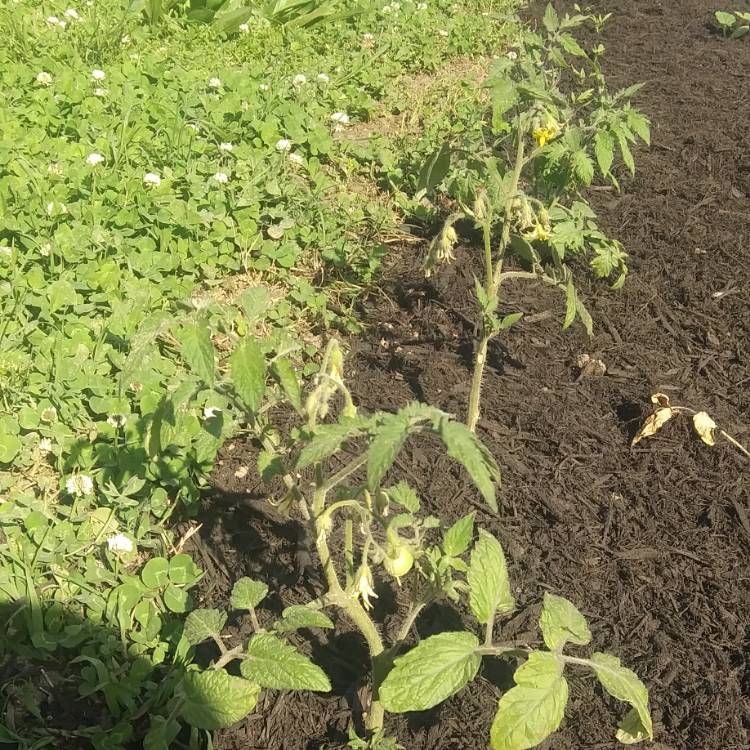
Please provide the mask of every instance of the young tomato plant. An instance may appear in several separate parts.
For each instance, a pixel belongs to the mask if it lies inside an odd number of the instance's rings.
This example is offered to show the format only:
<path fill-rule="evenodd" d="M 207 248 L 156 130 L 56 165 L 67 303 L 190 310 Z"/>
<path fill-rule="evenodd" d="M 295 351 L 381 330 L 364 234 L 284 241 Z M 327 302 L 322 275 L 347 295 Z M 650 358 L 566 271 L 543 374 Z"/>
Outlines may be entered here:
<path fill-rule="evenodd" d="M 452 153 L 443 148 L 434 164 L 440 180 L 447 175 L 462 210 L 450 214 L 441 232 L 433 241 L 424 267 L 428 276 L 443 262 L 452 260 L 452 249 L 458 238 L 454 226 L 462 218 L 471 218 L 483 234 L 484 264 L 483 279 L 475 284 L 481 322 L 475 348 L 475 362 L 467 419 L 468 426 L 474 431 L 480 414 L 481 387 L 489 342 L 520 319 L 522 314 L 498 315 L 502 284 L 514 278 L 559 287 L 566 300 L 565 328 L 579 316 L 590 334 L 592 321 L 577 293 L 567 256 L 588 255 L 595 276 L 614 279 L 613 287 L 620 287 L 626 275 L 625 254 L 621 244 L 604 236 L 595 222 L 595 215 L 579 191 L 592 183 L 597 166 L 603 178 L 618 186 L 612 167 L 617 150 L 632 173 L 635 168 L 630 145 L 639 140 L 649 143 L 649 120 L 630 106 L 629 99 L 639 89 L 638 85 L 613 94 L 607 88 L 597 60 L 603 52 L 602 44 L 587 53 L 569 32 L 590 19 L 598 29 L 607 18 L 577 15 L 560 18 L 550 4 L 543 18 L 544 34 L 525 33 L 517 48 L 495 63 L 488 80 L 492 104 L 491 145 L 473 144 Z M 570 92 L 562 87 L 563 79 L 577 83 Z M 506 269 L 512 257 L 522 268 Z M 447 161 L 458 159 L 452 174 Z"/>
<path fill-rule="evenodd" d="M 474 512 L 462 518 L 437 539 L 438 518 L 423 513 L 417 492 L 405 482 L 388 482 L 390 470 L 411 435 L 431 436 L 443 443 L 449 456 L 463 466 L 489 505 L 495 509 L 495 484 L 500 474 L 493 458 L 467 426 L 432 406 L 413 403 L 395 413 L 360 414 L 343 379 L 343 354 L 335 339 L 328 347 L 306 398 L 289 356 L 293 347 L 288 340 L 261 341 L 245 336 L 218 369 L 208 327 L 179 339 L 187 365 L 211 388 L 206 398 L 214 404 L 211 419 L 224 409 L 247 426 L 262 449 L 257 463 L 263 480 L 280 479 L 286 489 L 276 508 L 297 517 L 306 531 L 306 544 L 322 570 L 325 589 L 308 605 L 291 607 L 269 628 L 262 627 L 255 611 L 268 591 L 265 583 L 244 578 L 235 585 L 231 606 L 248 612 L 253 632 L 248 642 L 228 648 L 220 635 L 227 616 L 217 610 L 197 610 L 188 617 L 184 635 L 193 644 L 213 638 L 220 654 L 208 669 L 189 671 L 175 704 L 183 720 L 206 729 L 232 723 L 254 707 L 260 688 L 329 690 L 326 673 L 284 640 L 285 633 L 301 628 L 334 626 L 327 612 L 342 614 L 365 638 L 371 661 L 371 698 L 365 714 L 365 739 L 352 732 L 352 747 L 396 748 L 395 739 L 384 736 L 384 714 L 423 710 L 439 704 L 475 678 L 484 657 L 506 656 L 527 658 L 516 674 L 516 686 L 502 697 L 490 733 L 495 750 L 523 750 L 540 742 L 560 725 L 569 692 L 563 670 L 569 666 L 591 668 L 609 693 L 633 706 L 617 735 L 622 741 L 635 741 L 653 736 L 646 687 L 616 657 L 598 652 L 587 658 L 564 654 L 566 644 L 586 645 L 592 638 L 583 617 L 569 601 L 549 594 L 545 599 L 540 624 L 547 650 L 530 649 L 525 645 L 495 641 L 495 618 L 509 614 L 515 607 L 501 543 L 483 529 L 474 543 Z M 434 635 L 403 654 L 414 624 L 425 606 L 442 599 L 465 601 L 484 632 L 482 641 L 471 629 Z M 391 641 L 373 615 L 372 604 L 385 580 L 402 586 L 408 597 Z M 296 411 L 303 424 L 283 435 L 267 417 L 282 400 Z M 238 660 L 241 677 L 231 675 L 225 667 Z"/>

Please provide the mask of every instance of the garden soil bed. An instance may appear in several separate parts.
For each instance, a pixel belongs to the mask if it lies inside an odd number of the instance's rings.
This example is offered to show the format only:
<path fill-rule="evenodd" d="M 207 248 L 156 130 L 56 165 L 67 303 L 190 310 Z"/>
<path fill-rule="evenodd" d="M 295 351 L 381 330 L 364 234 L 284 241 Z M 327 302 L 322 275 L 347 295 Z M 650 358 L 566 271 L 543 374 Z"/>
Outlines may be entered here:
<path fill-rule="evenodd" d="M 484 388 L 483 414 L 479 432 L 504 469 L 500 514 L 487 512 L 467 477 L 434 445 L 417 441 L 403 453 L 395 472 L 414 484 L 431 510 L 450 520 L 476 508 L 478 522 L 498 535 L 506 548 L 519 608 L 502 632 L 504 637 L 535 640 L 540 597 L 546 589 L 570 597 L 590 618 L 596 647 L 618 653 L 649 685 L 659 750 L 746 750 L 750 745 L 750 462 L 724 441 L 711 448 L 695 439 L 688 419 L 673 419 L 657 437 L 629 447 L 654 391 L 668 392 L 674 402 L 705 410 L 743 443 L 750 437 L 750 42 L 724 42 L 705 26 L 719 4 L 698 0 L 612 0 L 597 6 L 614 13 L 605 33 L 607 74 L 613 87 L 646 80 L 637 103 L 653 120 L 653 145 L 637 154 L 637 177 L 623 180 L 623 193 L 594 191 L 594 202 L 604 228 L 629 249 L 631 274 L 621 292 L 584 282 L 582 290 L 597 327 L 591 340 L 579 329 L 561 332 L 560 299 L 524 286 L 511 286 L 503 304 L 528 316 L 493 348 Z M 420 253 L 411 246 L 392 257 L 379 286 L 362 305 L 369 333 L 349 342 L 348 369 L 356 400 L 363 409 L 395 409 L 417 398 L 463 417 L 468 391 L 473 311 L 471 293 L 475 249 L 462 249 L 455 264 L 427 283 L 422 276 Z M 296 527 L 264 510 L 265 489 L 254 484 L 254 450 L 237 439 L 225 448 L 214 476 L 215 496 L 201 519 L 205 525 L 189 544 L 209 571 L 202 593 L 205 603 L 225 605 L 233 579 L 271 566 L 280 597 L 269 602 L 274 609 L 320 593 L 320 582 L 294 573 Z M 361 643 L 342 621 L 340 630 L 312 648 L 335 680 L 332 696 L 266 692 L 257 713 L 216 737 L 215 748 L 286 750 L 343 747 L 352 704 L 356 707 L 364 660 Z M 465 750 L 486 747 L 490 722 L 508 675 L 491 663 L 476 683 L 432 712 L 389 719 L 407 750 Z M 625 709 L 607 698 L 589 676 L 571 678 L 571 698 L 561 730 L 543 747 L 564 750 L 614 748 L 614 725 Z M 455 626 L 456 614 L 433 608 L 417 622 L 421 635 Z M 579 377 L 575 359 L 585 353 L 602 360 L 609 368 L 603 377 Z M 381 587 L 379 605 L 389 614 L 388 588 Z M 250 468 L 245 479 L 234 475 L 243 465 Z"/>

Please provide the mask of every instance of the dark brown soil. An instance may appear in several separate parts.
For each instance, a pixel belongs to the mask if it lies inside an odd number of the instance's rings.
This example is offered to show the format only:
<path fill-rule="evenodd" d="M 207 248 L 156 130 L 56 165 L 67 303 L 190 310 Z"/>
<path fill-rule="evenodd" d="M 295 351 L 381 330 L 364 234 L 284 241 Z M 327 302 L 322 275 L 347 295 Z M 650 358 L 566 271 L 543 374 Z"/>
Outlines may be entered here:
<path fill-rule="evenodd" d="M 622 194 L 594 191 L 601 224 L 631 252 L 631 276 L 619 293 L 594 284 L 582 290 L 597 327 L 591 340 L 580 330 L 561 332 L 559 299 L 523 286 L 509 288 L 507 307 L 529 315 L 493 349 L 485 384 L 480 435 L 504 468 L 500 515 L 487 514 L 468 478 L 437 450 L 421 443 L 404 452 L 398 467 L 435 511 L 451 521 L 474 507 L 482 524 L 500 537 L 507 551 L 520 609 L 502 635 L 534 639 L 539 600 L 546 589 L 565 595 L 581 607 L 591 621 L 595 647 L 619 654 L 649 685 L 659 750 L 747 750 L 750 739 L 750 462 L 724 441 L 711 448 L 695 439 L 688 419 L 671 421 L 657 437 L 628 447 L 655 390 L 667 392 L 674 402 L 705 410 L 746 445 L 750 440 L 750 90 L 750 42 L 726 42 L 709 32 L 705 23 L 722 4 L 698 0 L 608 0 L 596 6 L 614 13 L 605 35 L 608 52 L 606 69 L 613 87 L 647 80 L 638 104 L 653 120 L 653 146 L 637 155 L 638 175 L 624 180 Z M 364 304 L 370 334 L 350 341 L 349 374 L 357 402 L 365 409 L 395 409 L 417 398 L 462 416 L 467 401 L 472 330 L 471 273 L 477 250 L 467 249 L 430 284 L 423 279 L 419 254 L 412 247 L 392 259 L 379 288 Z M 318 581 L 294 577 L 296 528 L 260 511 L 261 490 L 249 484 L 255 466 L 248 448 L 237 441 L 224 454 L 214 478 L 218 494 L 196 546 L 210 572 L 206 601 L 225 603 L 232 581 L 271 562 L 284 606 L 319 593 Z M 287 750 L 342 746 L 361 671 L 344 666 L 353 653 L 364 663 L 361 643 L 345 629 L 313 648 L 334 672 L 334 696 L 267 693 L 257 712 L 238 726 L 217 735 L 215 748 Z M 490 665 L 475 684 L 430 713 L 392 719 L 390 725 L 408 750 L 464 750 L 487 747 L 489 725 L 507 676 Z M 612 731 L 623 707 L 606 698 L 591 678 L 574 676 L 564 727 L 544 747 L 571 750 L 615 747 Z M 603 360 L 609 368 L 605 376 L 579 378 L 575 360 L 582 352 Z M 451 626 L 448 612 L 430 612 L 419 620 L 420 633 Z M 247 479 L 235 478 L 237 467 L 250 466 Z"/>

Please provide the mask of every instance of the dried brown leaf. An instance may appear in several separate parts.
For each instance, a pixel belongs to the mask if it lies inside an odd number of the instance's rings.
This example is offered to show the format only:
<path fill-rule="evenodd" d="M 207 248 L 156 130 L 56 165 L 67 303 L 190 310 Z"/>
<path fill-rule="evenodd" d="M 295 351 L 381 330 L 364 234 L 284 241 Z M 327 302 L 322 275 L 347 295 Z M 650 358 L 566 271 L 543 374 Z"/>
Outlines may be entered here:
<path fill-rule="evenodd" d="M 714 431 L 717 426 L 713 419 L 706 412 L 702 411 L 697 413 L 693 416 L 693 422 L 694 428 L 703 442 L 710 446 L 714 446 L 715 442 Z"/>
<path fill-rule="evenodd" d="M 675 413 L 671 407 L 657 408 L 652 414 L 647 417 L 640 429 L 633 439 L 631 445 L 634 446 L 645 437 L 653 436 Z M 664 394 L 655 394 L 659 396 Z"/>
<path fill-rule="evenodd" d="M 652 395 L 651 398 L 651 402 L 663 408 L 670 408 L 671 406 L 669 396 L 663 393 L 659 392 Z"/>

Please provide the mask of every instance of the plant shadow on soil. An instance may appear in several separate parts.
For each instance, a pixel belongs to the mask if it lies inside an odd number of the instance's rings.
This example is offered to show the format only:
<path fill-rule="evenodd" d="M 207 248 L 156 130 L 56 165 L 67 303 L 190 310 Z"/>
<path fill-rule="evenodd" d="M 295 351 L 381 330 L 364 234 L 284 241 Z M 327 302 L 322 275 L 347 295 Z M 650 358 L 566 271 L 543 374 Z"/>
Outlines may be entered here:
<path fill-rule="evenodd" d="M 603 228 L 622 241 L 631 254 L 631 276 L 619 293 L 585 281 L 580 289 L 595 321 L 595 337 L 560 330 L 560 300 L 550 291 L 510 285 L 502 306 L 528 314 L 494 351 L 485 380 L 480 435 L 504 469 L 500 515 L 489 514 L 464 474 L 435 445 L 418 440 L 408 444 L 393 472 L 417 488 L 426 506 L 449 522 L 475 508 L 478 522 L 499 536 L 506 549 L 519 610 L 497 629 L 501 638 L 537 640 L 536 617 L 545 590 L 568 596 L 590 619 L 596 649 L 614 651 L 643 678 L 650 689 L 657 744 L 661 750 L 747 750 L 750 721 L 750 539 L 748 462 L 724 442 L 711 449 L 694 438 L 689 420 L 673 419 L 656 438 L 628 447 L 655 391 L 665 391 L 675 402 L 706 410 L 742 443 L 750 440 L 750 310 L 747 305 L 750 277 L 748 201 L 750 197 L 750 103 L 737 93 L 748 87 L 750 44 L 729 43 L 705 30 L 706 6 L 698 0 L 625 0 L 603 4 L 614 15 L 605 31 L 605 71 L 613 88 L 646 81 L 637 103 L 653 121 L 653 145 L 637 154 L 635 179 L 622 175 L 623 192 L 591 191 Z M 393 410 L 417 398 L 462 416 L 467 398 L 474 311 L 471 299 L 471 271 L 479 266 L 477 249 L 462 248 L 456 263 L 426 283 L 413 245 L 391 256 L 378 289 L 362 306 L 369 333 L 349 342 L 348 377 L 359 407 Z M 351 710 L 343 697 L 277 694 L 240 726 L 216 734 L 216 749 L 302 750 L 339 747 Z M 227 492 L 262 499 L 270 492 L 250 481 L 255 468 L 253 448 L 234 440 L 224 451 L 213 475 L 218 503 L 204 511 L 201 548 L 213 565 L 211 601 L 226 601 L 233 579 L 264 569 L 257 552 L 234 543 L 236 501 L 220 502 Z M 507 676 L 485 668 L 477 682 L 425 716 L 389 717 L 387 725 L 409 750 L 465 750 L 487 746 L 489 727 Z M 562 750 L 615 747 L 614 728 L 625 707 L 607 698 L 589 676 L 571 674 L 571 698 L 561 730 L 542 746 Z M 309 599 L 304 582 L 290 583 L 295 564 L 294 534 L 278 535 L 267 520 L 250 520 L 269 557 L 281 566 L 278 576 L 285 605 Z M 574 362 L 581 352 L 602 359 L 609 369 L 603 377 L 579 378 Z M 427 615 L 417 623 L 421 632 L 450 627 L 446 620 L 428 623 Z M 240 467 L 250 467 L 246 480 L 234 476 Z"/>

